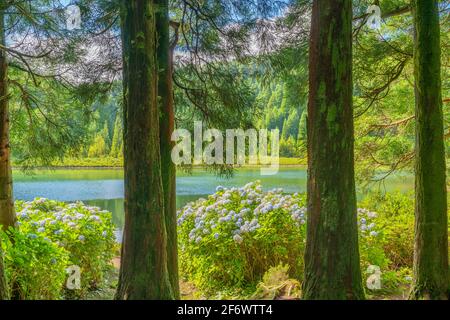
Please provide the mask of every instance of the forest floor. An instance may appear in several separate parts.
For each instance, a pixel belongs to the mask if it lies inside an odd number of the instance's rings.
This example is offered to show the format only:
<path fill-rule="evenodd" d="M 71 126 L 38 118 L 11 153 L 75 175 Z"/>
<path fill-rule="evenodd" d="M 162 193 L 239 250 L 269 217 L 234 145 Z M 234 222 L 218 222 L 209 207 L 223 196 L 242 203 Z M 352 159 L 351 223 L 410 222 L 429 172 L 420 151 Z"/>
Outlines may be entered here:
<path fill-rule="evenodd" d="M 112 260 L 113 268 L 105 277 L 103 286 L 88 294 L 87 300 L 110 300 L 114 299 L 114 295 L 116 290 L 120 266 L 120 257 L 117 257 Z M 182 300 L 204 300 L 208 298 L 201 295 L 194 284 L 181 280 L 180 283 L 180 292 Z M 409 286 L 405 285 L 398 289 L 397 292 L 388 294 L 372 295 L 367 294 L 365 299 L 372 300 L 408 300 Z M 284 292 L 280 294 L 273 297 L 273 299 L 280 300 L 296 300 Z M 246 297 L 236 297 L 236 299 L 255 299 L 254 295 Z M 260 297 L 263 300 L 268 298 Z"/>

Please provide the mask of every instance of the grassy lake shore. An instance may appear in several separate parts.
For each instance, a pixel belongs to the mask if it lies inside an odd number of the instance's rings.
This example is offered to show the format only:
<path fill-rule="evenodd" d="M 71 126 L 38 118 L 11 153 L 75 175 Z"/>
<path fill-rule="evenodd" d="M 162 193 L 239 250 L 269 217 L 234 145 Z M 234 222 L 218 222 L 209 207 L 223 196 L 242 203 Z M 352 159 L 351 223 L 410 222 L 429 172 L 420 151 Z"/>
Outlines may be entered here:
<path fill-rule="evenodd" d="M 103 157 L 101 158 L 67 158 L 62 161 L 56 161 L 52 163 L 48 166 L 42 166 L 42 168 L 52 168 L 57 169 L 59 168 L 64 169 L 93 168 L 98 169 L 105 168 L 109 169 L 116 168 L 120 169 L 123 168 L 123 158 Z M 279 166 L 284 167 L 293 167 L 306 168 L 306 158 L 295 158 L 279 157 Z M 242 167 L 243 168 L 258 168 L 263 165 L 253 165 L 248 163 L 242 166 L 236 166 L 236 168 Z M 13 168 L 24 168 L 19 164 L 13 163 Z M 200 168 L 205 167 L 205 165 L 193 165 L 193 167 Z"/>

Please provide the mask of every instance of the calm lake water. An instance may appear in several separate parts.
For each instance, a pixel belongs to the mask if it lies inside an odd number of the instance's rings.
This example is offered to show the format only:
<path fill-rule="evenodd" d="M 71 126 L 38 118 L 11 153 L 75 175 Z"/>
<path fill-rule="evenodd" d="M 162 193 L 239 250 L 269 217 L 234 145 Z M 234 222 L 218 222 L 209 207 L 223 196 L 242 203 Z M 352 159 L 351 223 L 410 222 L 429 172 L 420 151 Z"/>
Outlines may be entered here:
<path fill-rule="evenodd" d="M 123 170 L 115 169 L 57 169 L 53 170 L 39 170 L 30 175 L 20 171 L 14 171 L 14 193 L 15 199 L 26 200 L 31 200 L 38 196 L 68 202 L 80 200 L 91 205 L 95 205 L 112 212 L 115 225 L 120 228 L 123 224 L 123 196 L 124 192 L 123 177 Z M 306 188 L 306 170 L 301 168 L 281 168 L 278 174 L 271 176 L 260 176 L 260 169 L 245 169 L 237 169 L 231 178 L 219 177 L 213 173 L 204 171 L 196 168 L 191 174 L 180 172 L 177 176 L 177 206 L 181 207 L 188 202 L 215 192 L 216 186 L 220 185 L 228 187 L 237 186 L 242 186 L 251 181 L 261 180 L 264 190 L 282 187 L 286 193 L 305 192 Z M 413 191 L 413 175 L 397 175 L 388 178 L 382 186 L 383 190 L 389 191 L 398 190 L 402 192 Z"/>

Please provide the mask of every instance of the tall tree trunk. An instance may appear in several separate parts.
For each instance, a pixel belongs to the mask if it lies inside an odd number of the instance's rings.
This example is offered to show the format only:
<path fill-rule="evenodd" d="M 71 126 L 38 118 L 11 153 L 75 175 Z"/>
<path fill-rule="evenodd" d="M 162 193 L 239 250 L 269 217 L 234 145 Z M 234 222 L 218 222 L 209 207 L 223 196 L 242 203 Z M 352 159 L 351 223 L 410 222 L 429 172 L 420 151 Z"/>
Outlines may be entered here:
<path fill-rule="evenodd" d="M 125 183 L 125 222 L 118 290 L 116 294 L 116 299 L 173 299 L 167 268 L 167 256 L 163 190 L 161 176 L 161 167 L 159 129 L 159 117 L 157 89 L 158 83 L 156 50 L 157 46 L 156 6 L 154 1 L 142 0 L 122 0 L 121 10 L 124 65 L 124 140 L 125 144 L 124 157 Z"/>
<path fill-rule="evenodd" d="M 10 159 L 9 128 L 9 120 L 8 99 L 9 101 L 8 85 L 6 51 L 4 50 L 0 50 L 0 224 L 5 229 L 10 227 L 14 227 L 16 220 L 13 201 L 12 182 L 12 173 Z M 0 14 L 0 44 L 5 47 L 4 12 L 5 9 L 2 4 Z"/>
<path fill-rule="evenodd" d="M 315 0 L 313 4 L 310 41 L 308 124 L 308 209 L 307 239 L 305 258 L 305 275 L 303 287 L 303 299 L 364 299 L 359 258 L 354 170 L 354 137 L 352 99 L 352 0 Z"/>
<path fill-rule="evenodd" d="M 8 98 L 8 87 L 6 51 L 0 49 L 0 224 L 5 229 L 15 225 L 16 216 L 14 210 L 12 192 L 12 178 L 10 162 L 9 137 L 9 121 Z M 0 243 L 0 300 L 5 300 L 9 299 L 9 292 L 5 274 L 3 259 L 3 254 Z M 0 4 L 0 44 L 5 46 L 4 13 L 6 9 L 3 0 Z"/>
<path fill-rule="evenodd" d="M 9 298 L 9 294 L 7 282 L 5 277 L 5 273 L 3 261 L 3 253 L 1 247 L 0 248 L 0 300 L 8 300 Z"/>
<path fill-rule="evenodd" d="M 159 72 L 158 83 L 158 93 L 161 113 L 160 118 L 160 141 L 161 163 L 161 171 L 164 194 L 164 211 L 167 235 L 167 252 L 169 279 L 171 283 L 173 293 L 175 298 L 179 299 L 180 295 L 179 288 L 178 263 L 177 238 L 176 197 L 176 168 L 171 158 L 171 151 L 174 145 L 171 136 L 174 129 L 174 112 L 173 89 L 172 77 L 173 69 L 173 51 L 170 45 L 169 18 L 168 0 L 155 0 L 158 7 L 158 11 L 156 15 L 156 25 L 158 32 L 158 44 L 157 55 Z"/>
<path fill-rule="evenodd" d="M 414 62 L 416 89 L 416 106 L 415 110 L 416 122 L 416 136 L 415 189 L 416 198 L 415 207 L 415 226 L 414 281 L 411 298 L 445 299 L 449 297 L 447 204 L 446 185 L 446 169 L 444 148 L 442 100 L 441 94 L 440 35 L 438 1 L 424 0 L 413 0 L 413 10 L 415 31 Z"/>

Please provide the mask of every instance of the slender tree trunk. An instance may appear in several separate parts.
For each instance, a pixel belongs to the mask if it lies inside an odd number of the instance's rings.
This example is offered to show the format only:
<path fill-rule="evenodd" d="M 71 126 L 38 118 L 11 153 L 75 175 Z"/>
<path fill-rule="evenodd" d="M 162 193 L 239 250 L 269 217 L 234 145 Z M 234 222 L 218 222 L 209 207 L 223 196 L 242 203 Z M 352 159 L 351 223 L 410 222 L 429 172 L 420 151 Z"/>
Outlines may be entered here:
<path fill-rule="evenodd" d="M 446 183 L 446 169 L 444 148 L 442 100 L 441 94 L 440 33 L 438 7 L 438 0 L 413 0 L 413 10 L 415 31 L 414 62 L 416 89 L 416 106 L 415 110 L 416 126 L 415 195 L 416 193 L 415 216 L 414 281 L 411 298 L 448 299 L 449 295 L 448 252 L 448 229 Z"/>
<path fill-rule="evenodd" d="M 10 159 L 9 128 L 9 121 L 8 98 L 9 100 L 8 86 L 6 51 L 0 49 L 0 225 L 2 225 L 4 229 L 15 226 L 16 218 L 13 201 L 12 182 L 12 173 Z M 3 13 L 5 9 L 1 5 L 0 18 L 0 44 L 5 47 L 4 15 Z"/>
<path fill-rule="evenodd" d="M 0 300 L 8 300 L 9 298 L 9 294 L 7 282 L 5 277 L 5 273 L 3 261 L 3 253 L 1 247 L 0 248 Z"/>
<path fill-rule="evenodd" d="M 157 44 L 157 34 L 155 14 L 156 6 L 154 1 L 142 0 L 123 0 L 121 8 L 124 61 L 124 117 L 125 121 L 124 136 L 125 147 L 124 154 L 125 186 L 125 222 L 118 290 L 116 294 L 116 299 L 173 299 L 167 268 L 167 256 L 163 190 L 161 176 L 161 168 L 159 128 L 159 115 L 157 97 L 158 72 L 156 52 Z"/>
<path fill-rule="evenodd" d="M 354 137 L 352 99 L 352 0 L 315 0 L 313 4 L 310 41 L 308 124 L 308 208 L 307 240 L 305 258 L 305 275 L 303 287 L 303 299 L 364 299 L 361 276 L 358 243 L 356 203 L 354 175 Z"/>
<path fill-rule="evenodd" d="M 0 224 L 5 229 L 14 226 L 16 217 L 14 210 L 12 192 L 12 178 L 10 162 L 9 129 L 8 91 L 7 65 L 6 52 L 0 49 Z M 9 295 L 8 285 L 6 280 L 3 259 L 3 253 L 0 243 L 0 300 L 6 300 L 10 298 Z M 2 0 L 0 3 L 0 44 L 5 46 L 4 13 L 6 9 Z"/>
<path fill-rule="evenodd" d="M 174 145 L 171 136 L 174 129 L 174 112 L 173 89 L 172 77 L 173 69 L 173 51 L 170 46 L 169 19 L 168 0 L 155 0 L 158 7 L 158 11 L 156 15 L 156 25 L 158 32 L 158 46 L 157 55 L 159 72 L 158 85 L 158 93 L 161 113 L 160 118 L 160 141 L 161 163 L 161 170 L 164 195 L 164 209 L 167 237 L 167 252 L 169 279 L 171 283 L 173 293 L 175 298 L 179 299 L 178 253 L 177 248 L 177 230 L 176 207 L 176 168 L 171 158 L 171 151 Z"/>

